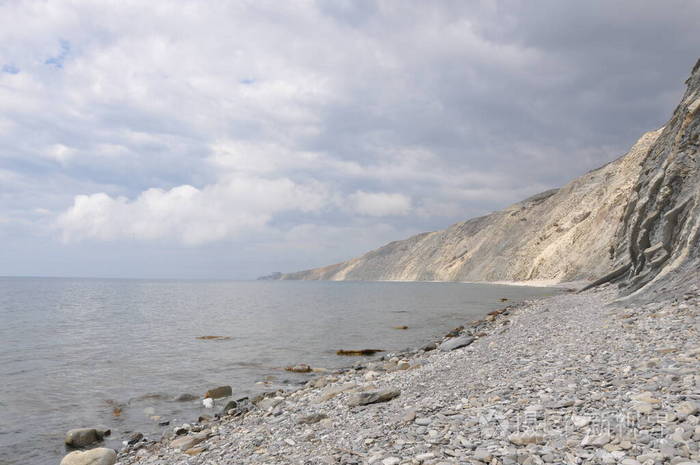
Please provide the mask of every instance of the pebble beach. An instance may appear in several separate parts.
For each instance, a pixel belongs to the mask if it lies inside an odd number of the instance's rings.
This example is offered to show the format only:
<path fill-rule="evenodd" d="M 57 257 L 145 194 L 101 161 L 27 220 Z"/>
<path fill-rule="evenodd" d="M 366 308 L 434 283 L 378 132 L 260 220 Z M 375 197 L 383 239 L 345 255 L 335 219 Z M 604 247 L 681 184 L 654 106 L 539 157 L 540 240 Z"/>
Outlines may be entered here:
<path fill-rule="evenodd" d="M 73 453 L 75 461 L 90 453 L 98 463 L 141 464 L 383 464 L 585 464 L 590 463 L 636 465 L 671 464 L 690 465 L 700 463 L 700 294 L 695 287 L 662 302 L 635 303 L 618 300 L 614 289 L 604 288 L 579 294 L 570 293 L 505 307 L 478 321 L 466 322 L 442 340 L 414 351 L 385 354 L 380 360 L 355 359 L 352 368 L 323 373 L 309 373 L 309 380 L 302 388 L 267 393 L 252 399 L 224 398 L 214 400 L 211 414 L 184 425 L 172 425 L 162 438 L 138 438 L 112 457 L 113 450 L 102 448 Z"/>

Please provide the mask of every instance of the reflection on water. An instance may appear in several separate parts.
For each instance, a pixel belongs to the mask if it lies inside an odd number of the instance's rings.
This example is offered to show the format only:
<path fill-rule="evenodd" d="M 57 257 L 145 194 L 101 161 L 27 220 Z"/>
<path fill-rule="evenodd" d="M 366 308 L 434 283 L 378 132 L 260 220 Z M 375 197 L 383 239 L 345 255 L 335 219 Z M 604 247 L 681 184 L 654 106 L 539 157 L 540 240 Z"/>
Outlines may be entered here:
<path fill-rule="evenodd" d="M 303 362 L 315 367 L 335 368 L 352 362 L 335 354 L 337 349 L 377 348 L 395 350 L 419 346 L 452 328 L 505 305 L 500 298 L 514 300 L 553 293 L 551 289 L 451 283 L 271 282 L 105 280 L 0 278 L 0 456 L 12 463 L 55 464 L 65 452 L 61 442 L 66 429 L 104 424 L 112 428 L 115 442 L 126 432 L 137 430 L 157 437 L 162 430 L 159 421 L 192 421 L 202 410 L 200 401 L 177 402 L 174 398 L 186 392 L 201 396 L 209 387 L 232 385 L 236 396 L 301 383 L 309 376 L 285 372 L 282 367 Z M 227 339 L 197 339 L 203 336 L 223 336 Z M 408 326 L 407 330 L 395 330 L 396 326 Z M 269 385 L 255 384 L 266 379 Z"/>

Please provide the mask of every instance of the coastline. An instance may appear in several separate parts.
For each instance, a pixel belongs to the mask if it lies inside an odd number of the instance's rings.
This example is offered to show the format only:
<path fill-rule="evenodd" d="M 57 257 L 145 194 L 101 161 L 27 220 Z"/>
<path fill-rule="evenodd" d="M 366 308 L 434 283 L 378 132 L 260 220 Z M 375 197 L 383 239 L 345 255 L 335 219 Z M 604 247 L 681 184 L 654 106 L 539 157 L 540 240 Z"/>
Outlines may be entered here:
<path fill-rule="evenodd" d="M 263 395 L 228 415 L 189 425 L 176 436 L 172 427 L 160 441 L 143 440 L 119 452 L 119 464 L 334 463 L 380 463 L 384 465 L 407 463 L 599 463 L 691 462 L 700 460 L 697 407 L 700 399 L 700 350 L 698 346 L 698 292 L 689 292 L 675 302 L 649 303 L 633 308 L 611 303 L 618 295 L 610 288 L 578 294 L 563 294 L 513 305 L 475 322 L 467 322 L 460 336 L 475 339 L 465 347 L 447 351 L 435 350 L 386 354 L 382 360 L 357 359 L 353 368 L 315 376 L 302 388 Z M 363 399 L 381 399 L 383 394 L 387 401 L 352 406 Z M 219 412 L 225 402 L 214 407 Z"/>

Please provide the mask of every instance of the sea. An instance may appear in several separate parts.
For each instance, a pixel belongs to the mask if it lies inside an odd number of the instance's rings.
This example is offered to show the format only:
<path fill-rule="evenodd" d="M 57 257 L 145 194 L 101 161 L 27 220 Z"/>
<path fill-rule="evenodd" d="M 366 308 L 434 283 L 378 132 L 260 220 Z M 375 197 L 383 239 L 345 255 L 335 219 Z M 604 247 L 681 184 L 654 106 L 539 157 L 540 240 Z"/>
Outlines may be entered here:
<path fill-rule="evenodd" d="M 117 448 L 134 431 L 156 440 L 174 426 L 195 421 L 200 415 L 218 413 L 226 400 L 217 401 L 213 409 L 204 408 L 200 399 L 183 402 L 173 400 L 184 393 L 201 397 L 209 388 L 231 385 L 236 398 L 279 389 L 295 389 L 316 375 L 285 372 L 284 367 L 300 363 L 331 370 L 351 365 L 361 359 L 335 355 L 338 349 L 382 349 L 390 352 L 424 346 L 457 326 L 482 317 L 490 311 L 526 299 L 547 296 L 559 292 L 551 288 L 459 283 L 404 282 L 242 281 L 203 281 L 46 278 L 0 278 L 0 464 L 57 465 L 68 450 L 62 441 L 68 429 L 104 425 L 113 431 L 103 446 Z"/>

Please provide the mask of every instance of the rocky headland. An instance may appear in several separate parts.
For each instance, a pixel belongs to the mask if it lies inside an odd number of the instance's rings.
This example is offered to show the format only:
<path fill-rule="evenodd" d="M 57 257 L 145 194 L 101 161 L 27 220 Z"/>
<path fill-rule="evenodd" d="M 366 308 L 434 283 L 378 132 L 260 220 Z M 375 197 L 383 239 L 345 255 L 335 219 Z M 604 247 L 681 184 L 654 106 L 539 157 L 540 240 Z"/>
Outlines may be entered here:
<path fill-rule="evenodd" d="M 697 278 L 700 264 L 700 169 L 698 165 L 698 151 L 700 144 L 700 60 L 686 82 L 687 90 L 668 123 L 663 128 L 644 134 L 625 155 L 598 169 L 584 175 L 561 188 L 541 193 L 500 211 L 453 225 L 445 230 L 421 234 L 385 245 L 360 257 L 329 266 L 281 275 L 279 279 L 473 281 L 559 282 L 589 280 L 596 285 L 613 280 L 621 284 L 625 293 L 630 294 L 642 288 L 660 289 L 667 280 L 675 282 Z"/>
<path fill-rule="evenodd" d="M 661 129 L 644 135 L 625 156 L 558 189 L 531 198 L 496 213 L 391 244 L 346 263 L 274 277 L 284 279 L 431 280 L 474 281 L 589 281 L 587 289 L 505 307 L 455 329 L 442 339 L 405 352 L 358 357 L 350 368 L 320 374 L 300 363 L 308 382 L 301 388 L 265 393 L 253 399 L 236 397 L 234 389 L 220 389 L 203 400 L 213 413 L 184 425 L 170 425 L 161 438 L 132 436 L 117 455 L 105 447 L 66 456 L 61 465 L 270 464 L 454 464 L 529 465 L 548 464 L 699 465 L 700 459 L 700 173 L 697 158 L 700 147 L 700 61 L 687 81 L 688 89 L 669 122 Z"/>

